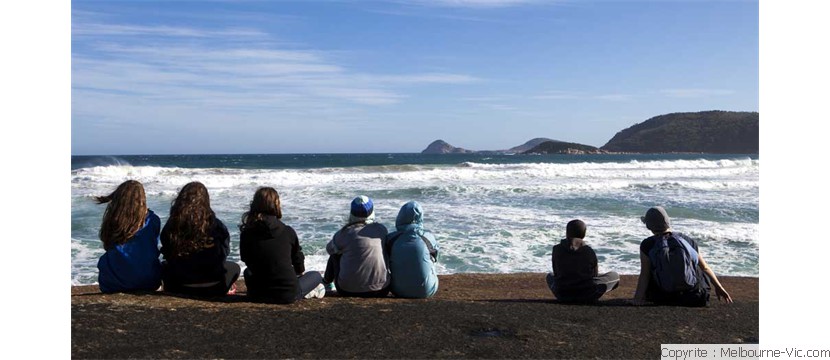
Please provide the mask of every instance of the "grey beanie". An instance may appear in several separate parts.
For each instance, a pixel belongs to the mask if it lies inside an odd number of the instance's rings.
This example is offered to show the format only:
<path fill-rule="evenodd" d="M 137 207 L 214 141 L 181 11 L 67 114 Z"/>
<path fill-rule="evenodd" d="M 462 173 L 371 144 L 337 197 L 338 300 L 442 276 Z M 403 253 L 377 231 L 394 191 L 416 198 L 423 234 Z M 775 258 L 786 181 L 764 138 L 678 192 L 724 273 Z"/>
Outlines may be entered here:
<path fill-rule="evenodd" d="M 664 208 L 659 206 L 656 206 L 651 208 L 646 212 L 645 216 L 641 217 L 641 221 L 645 224 L 648 229 L 654 232 L 664 232 L 670 229 L 670 219 L 666 212 Z"/>

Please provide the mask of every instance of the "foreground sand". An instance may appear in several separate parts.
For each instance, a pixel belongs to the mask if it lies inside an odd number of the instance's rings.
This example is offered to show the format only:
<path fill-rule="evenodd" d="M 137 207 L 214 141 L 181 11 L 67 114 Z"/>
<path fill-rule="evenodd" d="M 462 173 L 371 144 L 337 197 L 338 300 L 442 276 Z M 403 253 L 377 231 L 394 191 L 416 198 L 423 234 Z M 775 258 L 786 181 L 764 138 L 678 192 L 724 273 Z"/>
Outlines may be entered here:
<path fill-rule="evenodd" d="M 660 343 L 757 343 L 759 339 L 758 278 L 721 277 L 721 281 L 734 299 L 734 304 L 725 305 L 714 299 L 708 308 L 629 306 L 625 300 L 633 295 L 637 276 L 623 276 L 620 287 L 594 306 L 557 304 L 545 286 L 544 274 L 459 274 L 440 277 L 440 289 L 434 298 L 426 300 L 380 299 L 327 298 L 306 300 L 289 305 L 258 304 L 246 301 L 244 282 L 238 282 L 238 295 L 206 300 L 190 299 L 158 293 L 138 295 L 125 294 L 101 295 L 96 286 L 78 286 L 71 289 L 72 358 L 660 358 Z"/>

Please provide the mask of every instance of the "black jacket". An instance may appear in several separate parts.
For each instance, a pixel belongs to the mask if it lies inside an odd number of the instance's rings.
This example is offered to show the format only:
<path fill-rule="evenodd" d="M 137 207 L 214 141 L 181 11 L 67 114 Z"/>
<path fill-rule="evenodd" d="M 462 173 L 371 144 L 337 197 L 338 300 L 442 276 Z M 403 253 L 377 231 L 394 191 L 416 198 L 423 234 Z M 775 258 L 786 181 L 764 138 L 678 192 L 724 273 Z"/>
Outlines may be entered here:
<path fill-rule="evenodd" d="M 301 275 L 305 271 L 304 264 L 304 256 L 294 229 L 286 225 L 274 216 L 266 216 L 261 220 L 255 222 L 250 226 L 243 226 L 240 235 L 240 256 L 247 266 L 245 273 L 245 280 L 249 295 L 256 297 L 265 297 L 281 302 L 292 302 L 299 292 L 297 275 Z"/>
<path fill-rule="evenodd" d="M 182 257 L 173 256 L 173 250 L 170 244 L 169 229 L 166 223 L 162 230 L 160 238 L 162 246 L 161 251 L 166 263 L 163 269 L 163 281 L 167 284 L 195 284 L 224 281 L 225 275 L 224 263 L 230 251 L 229 233 L 225 225 L 219 219 L 214 218 L 211 225 L 210 234 L 214 242 L 213 246 Z"/>
<path fill-rule="evenodd" d="M 591 247 L 583 244 L 575 250 L 571 249 L 571 245 L 570 240 L 563 239 L 560 243 L 554 246 L 552 252 L 552 265 L 556 287 L 563 292 L 573 289 L 593 288 L 593 277 L 598 276 L 598 263 L 596 254 Z M 581 245 L 581 239 L 577 239 Z"/>

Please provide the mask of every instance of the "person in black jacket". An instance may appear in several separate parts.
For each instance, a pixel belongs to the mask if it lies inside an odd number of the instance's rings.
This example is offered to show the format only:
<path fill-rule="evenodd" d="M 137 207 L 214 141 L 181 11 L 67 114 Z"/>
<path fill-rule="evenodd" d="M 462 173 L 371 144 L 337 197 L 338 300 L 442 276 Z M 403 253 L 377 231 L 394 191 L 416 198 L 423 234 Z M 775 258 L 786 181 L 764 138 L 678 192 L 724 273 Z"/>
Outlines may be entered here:
<path fill-rule="evenodd" d="M 592 248 L 584 243 L 584 239 L 586 231 L 586 224 L 580 220 L 571 220 L 566 227 L 566 238 L 552 248 L 552 266 L 553 272 L 547 274 L 547 282 L 550 289 L 558 300 L 562 302 L 592 302 L 597 300 L 606 293 L 616 288 L 619 284 L 619 276 L 615 271 L 599 275 L 597 257 Z"/>
<path fill-rule="evenodd" d="M 165 260 L 162 266 L 162 278 L 164 291 L 199 296 L 216 296 L 235 292 L 232 288 L 240 273 L 240 267 L 236 263 L 225 261 L 230 251 L 228 230 L 211 209 L 208 192 L 201 182 L 190 182 L 183 187 L 171 206 L 169 218 L 162 230 L 160 238 L 162 246 L 161 251 Z"/>
<path fill-rule="evenodd" d="M 243 215 L 240 227 L 240 256 L 247 266 L 243 274 L 249 296 L 262 301 L 287 304 L 299 299 L 312 297 L 321 298 L 325 293 L 320 272 L 312 271 L 304 274 L 304 256 L 295 230 L 281 221 L 282 215 L 279 195 L 276 190 L 270 187 L 261 187 L 255 193 L 248 212 Z"/>

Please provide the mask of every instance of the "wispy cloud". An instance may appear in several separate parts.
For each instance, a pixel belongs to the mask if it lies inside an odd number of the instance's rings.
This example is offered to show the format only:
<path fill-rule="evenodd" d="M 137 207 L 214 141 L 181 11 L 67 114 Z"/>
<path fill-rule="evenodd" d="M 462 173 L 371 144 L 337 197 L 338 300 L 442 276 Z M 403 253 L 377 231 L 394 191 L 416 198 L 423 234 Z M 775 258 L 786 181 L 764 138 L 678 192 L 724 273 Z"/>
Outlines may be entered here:
<path fill-rule="evenodd" d="M 631 94 L 618 94 L 616 93 L 610 94 L 592 95 L 577 91 L 566 91 L 556 90 L 554 91 L 547 91 L 539 95 L 532 96 L 533 99 L 542 100 L 592 100 L 590 99 L 608 101 L 630 101 L 638 96 Z"/>
<path fill-rule="evenodd" d="M 72 32 L 73 36 L 152 36 L 175 37 L 198 37 L 205 38 L 209 37 L 260 36 L 258 37 L 266 36 L 266 33 L 250 29 L 243 29 L 233 28 L 216 31 L 214 31 L 183 27 L 165 26 L 151 26 L 89 23 L 83 24 L 73 25 Z"/>
<path fill-rule="evenodd" d="M 537 0 L 406 0 L 399 2 L 413 5 L 447 7 L 472 8 L 498 8 L 522 5 L 543 3 L 545 1 Z M 550 3 L 551 1 L 546 1 Z"/>
<path fill-rule="evenodd" d="M 690 88 L 685 89 L 667 89 L 661 90 L 658 92 L 668 97 L 683 98 L 695 98 L 715 96 L 720 96 L 731 95 L 735 93 L 735 90 L 717 89 L 708 89 Z"/>
<path fill-rule="evenodd" d="M 572 99 L 576 99 L 586 96 L 580 92 L 566 91 L 547 91 L 545 93 L 531 97 L 534 99 L 551 100 Z"/>
<path fill-rule="evenodd" d="M 73 27 L 73 45 L 78 45 L 72 56 L 73 90 L 83 95 L 78 101 L 99 99 L 104 94 L 162 105 L 193 106 L 231 109 L 255 106 L 284 109 L 314 106 L 318 108 L 336 104 L 383 105 L 399 103 L 409 97 L 405 92 L 406 87 L 416 86 L 469 84 L 483 80 L 467 74 L 443 73 L 402 73 L 390 74 L 359 72 L 331 61 L 336 57 L 325 51 L 283 48 L 268 41 L 270 35 L 255 29 L 221 28 L 208 31 L 196 28 L 103 23 L 97 22 L 78 22 Z M 149 46 L 146 41 L 131 41 L 132 39 L 162 38 Z M 258 38 L 255 42 L 231 41 L 239 37 Z M 95 18 L 93 13 L 83 19 Z"/>
<path fill-rule="evenodd" d="M 598 95 L 593 97 L 593 98 L 601 100 L 612 101 L 627 101 L 631 100 L 637 96 L 630 94 L 604 94 L 602 95 Z"/>
<path fill-rule="evenodd" d="M 391 10 L 387 9 L 381 10 L 373 9 L 375 10 L 367 10 L 368 12 L 377 14 L 399 16 L 436 19 L 440 19 L 454 21 L 464 21 L 490 23 L 507 23 L 507 21 L 497 19 L 466 15 L 441 13 L 432 12 L 414 11 L 410 9 L 406 11 L 402 10 Z"/>

